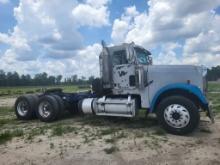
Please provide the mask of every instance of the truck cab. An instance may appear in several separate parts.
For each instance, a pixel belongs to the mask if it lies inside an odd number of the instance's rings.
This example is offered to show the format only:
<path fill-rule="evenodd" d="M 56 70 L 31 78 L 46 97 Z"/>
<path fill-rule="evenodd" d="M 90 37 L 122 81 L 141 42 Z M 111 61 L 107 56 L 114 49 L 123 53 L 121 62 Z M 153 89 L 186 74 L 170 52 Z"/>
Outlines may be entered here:
<path fill-rule="evenodd" d="M 124 44 L 108 47 L 103 44 L 103 49 L 100 55 L 100 77 L 102 89 L 109 91 L 109 93 L 102 93 L 107 97 L 111 98 L 111 97 L 124 99 L 130 97 L 134 99 L 137 107 L 134 111 L 137 113 L 131 113 L 123 114 L 123 116 L 134 117 L 138 112 L 138 108 L 146 109 L 147 113 L 156 113 L 161 122 L 161 125 L 165 126 L 168 131 L 177 133 L 182 132 L 181 128 L 187 126 L 190 122 L 190 113 L 186 108 L 190 103 L 191 108 L 196 110 L 191 111 L 196 116 L 193 120 L 197 123 L 193 127 L 199 123 L 199 111 L 203 110 L 206 111 L 208 116 L 213 120 L 212 114 L 205 96 L 207 90 L 206 71 L 203 66 L 183 65 L 153 65 L 152 60 L 151 53 L 144 48 L 133 43 L 128 44 Z M 106 111 L 104 114 L 102 111 L 102 115 L 116 115 L 120 116 L 120 111 L 116 114 L 112 114 Z M 181 105 L 182 100 L 185 105 Z"/>

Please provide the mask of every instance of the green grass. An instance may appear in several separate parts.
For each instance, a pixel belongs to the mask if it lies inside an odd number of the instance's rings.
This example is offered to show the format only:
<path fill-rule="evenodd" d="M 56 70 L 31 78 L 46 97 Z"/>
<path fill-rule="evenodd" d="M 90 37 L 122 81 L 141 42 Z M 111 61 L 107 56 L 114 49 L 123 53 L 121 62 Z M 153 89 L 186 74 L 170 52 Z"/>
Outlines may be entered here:
<path fill-rule="evenodd" d="M 208 90 L 209 92 L 218 91 L 220 92 L 220 82 L 209 82 L 208 85 Z"/>
<path fill-rule="evenodd" d="M 14 122 L 14 119 L 10 118 L 0 118 L 0 128 L 5 125 L 8 124 L 10 124 Z"/>
<path fill-rule="evenodd" d="M 52 136 L 62 136 L 62 135 L 67 133 L 76 132 L 77 130 L 77 128 L 76 127 L 68 126 L 57 125 L 57 126 L 52 127 Z"/>
<path fill-rule="evenodd" d="M 4 131 L 5 132 L 0 133 L 0 144 L 3 144 L 7 142 L 8 141 L 9 141 L 14 137 L 20 137 L 24 135 L 24 133 L 22 129 L 16 129 L 14 130 L 10 130 L 12 131 L 8 130 Z"/>
<path fill-rule="evenodd" d="M 3 144 L 12 139 L 12 135 L 11 135 L 10 131 L 5 131 L 1 133 L 0 136 L 0 144 Z"/>
<path fill-rule="evenodd" d="M 39 92 L 43 91 L 41 90 L 43 89 L 60 88 L 62 88 L 64 92 L 74 92 L 82 90 L 86 90 L 89 89 L 88 86 L 85 86 L 85 89 L 84 86 L 68 85 L 56 85 L 54 86 L 29 86 L 13 87 L 0 87 L 0 96 L 11 96 L 16 95 L 29 94 Z"/>
<path fill-rule="evenodd" d="M 101 136 L 106 135 L 112 134 L 118 131 L 120 129 L 116 128 L 110 128 L 112 127 L 105 129 L 104 130 L 100 130 L 100 135 L 103 135 Z"/>
<path fill-rule="evenodd" d="M 212 105 L 212 106 L 214 113 L 220 113 L 220 93 L 208 93 L 208 100 Z"/>
<path fill-rule="evenodd" d="M 9 107 L 0 107 L 0 116 L 6 117 L 4 116 L 9 115 L 13 114 L 14 111 L 13 108 Z"/>

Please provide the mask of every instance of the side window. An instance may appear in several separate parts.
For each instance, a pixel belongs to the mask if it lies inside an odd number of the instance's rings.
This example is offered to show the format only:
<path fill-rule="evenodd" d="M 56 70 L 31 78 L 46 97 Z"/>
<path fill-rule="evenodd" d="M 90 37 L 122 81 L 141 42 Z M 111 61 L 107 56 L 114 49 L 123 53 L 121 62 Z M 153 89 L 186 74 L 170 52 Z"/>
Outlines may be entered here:
<path fill-rule="evenodd" d="M 126 56 L 126 51 L 125 50 L 121 50 L 119 51 L 115 51 L 113 54 L 113 65 L 118 65 L 127 64 L 128 62 Z"/>

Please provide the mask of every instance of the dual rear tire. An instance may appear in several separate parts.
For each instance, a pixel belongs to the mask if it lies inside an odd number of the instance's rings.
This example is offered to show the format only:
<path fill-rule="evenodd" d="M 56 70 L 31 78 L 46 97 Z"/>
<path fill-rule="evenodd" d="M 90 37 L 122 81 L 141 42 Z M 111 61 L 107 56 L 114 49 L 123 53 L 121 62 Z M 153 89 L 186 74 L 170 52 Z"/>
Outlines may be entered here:
<path fill-rule="evenodd" d="M 36 117 L 36 109 L 38 101 L 38 96 L 36 95 L 26 95 L 22 96 L 18 97 L 18 98 L 15 103 L 15 113 L 18 119 L 23 120 L 28 120 L 32 119 Z"/>
<path fill-rule="evenodd" d="M 46 95 L 39 97 L 35 95 L 23 95 L 25 96 L 21 96 L 16 100 L 15 107 L 15 113 L 18 119 L 23 120 L 28 120 L 32 119 L 37 116 L 41 121 L 46 122 L 50 122 L 55 120 L 59 118 L 64 109 L 64 104 L 62 98 L 57 95 Z"/>

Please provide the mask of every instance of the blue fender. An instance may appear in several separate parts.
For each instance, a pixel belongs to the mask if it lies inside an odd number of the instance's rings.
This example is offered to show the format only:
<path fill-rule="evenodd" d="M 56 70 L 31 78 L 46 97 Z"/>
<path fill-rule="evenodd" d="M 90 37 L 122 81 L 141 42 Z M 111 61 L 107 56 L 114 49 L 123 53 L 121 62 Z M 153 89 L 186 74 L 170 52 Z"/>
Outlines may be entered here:
<path fill-rule="evenodd" d="M 181 83 L 176 83 L 174 84 L 170 84 L 161 88 L 161 89 L 157 91 L 151 102 L 150 107 L 150 112 L 153 112 L 154 109 L 156 105 L 155 105 L 159 96 L 165 92 L 169 91 L 170 90 L 179 89 L 184 90 L 195 95 L 201 102 L 203 104 L 207 106 L 208 104 L 206 97 L 204 95 L 200 89 L 196 86 L 191 84 Z"/>

